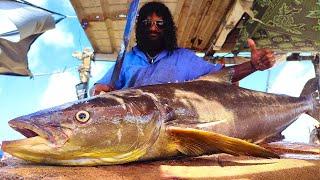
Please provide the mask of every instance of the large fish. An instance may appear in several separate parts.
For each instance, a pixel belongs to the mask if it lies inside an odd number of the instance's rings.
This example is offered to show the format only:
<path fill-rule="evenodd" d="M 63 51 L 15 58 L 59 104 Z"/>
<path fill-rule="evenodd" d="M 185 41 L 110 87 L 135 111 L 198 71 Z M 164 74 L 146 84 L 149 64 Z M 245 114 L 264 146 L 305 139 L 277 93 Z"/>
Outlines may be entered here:
<path fill-rule="evenodd" d="M 222 152 L 236 155 L 240 154 L 270 158 L 279 157 L 272 152 L 254 144 L 278 134 L 298 118 L 300 114 L 307 113 L 316 119 L 320 119 L 319 97 L 315 95 L 317 87 L 316 81 L 312 80 L 307 83 L 300 97 L 293 97 L 263 93 L 238 87 L 225 82 L 217 81 L 210 76 L 189 82 L 146 86 L 141 88 L 121 90 L 41 111 L 14 119 L 8 122 L 10 126 L 24 135 L 27 139 L 11 141 L 3 141 L 2 149 L 14 156 L 27 160 L 40 163 L 63 165 L 100 165 L 117 164 L 154 159 L 165 159 L 180 156 L 197 156 Z"/>

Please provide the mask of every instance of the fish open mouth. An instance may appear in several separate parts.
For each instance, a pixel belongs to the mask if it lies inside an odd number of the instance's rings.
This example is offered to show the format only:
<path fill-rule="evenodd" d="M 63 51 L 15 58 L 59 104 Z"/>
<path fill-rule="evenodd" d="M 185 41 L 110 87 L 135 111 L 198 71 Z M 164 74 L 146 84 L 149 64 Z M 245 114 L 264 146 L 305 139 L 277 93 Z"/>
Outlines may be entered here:
<path fill-rule="evenodd" d="M 22 139 L 9 141 L 4 141 L 3 140 L 1 149 L 6 152 L 17 157 L 23 158 L 25 153 L 26 154 L 30 154 L 29 150 L 33 147 L 38 146 L 36 145 L 42 144 L 46 146 L 52 144 L 49 139 L 51 139 L 50 138 L 49 134 L 44 131 L 43 129 L 38 127 L 31 122 L 17 119 L 12 119 L 14 120 L 9 121 L 9 126 L 11 127 L 26 137 Z"/>
<path fill-rule="evenodd" d="M 18 119 L 14 119 L 10 121 L 9 122 L 9 126 L 16 130 L 18 132 L 25 136 L 27 139 L 35 137 L 40 137 L 47 140 L 55 146 L 60 146 L 64 144 L 67 141 L 68 137 L 63 131 L 60 127 L 47 125 L 42 125 L 42 126 L 32 123 L 34 122 Z"/>
<path fill-rule="evenodd" d="M 3 151 L 21 159 L 28 160 L 34 162 L 46 162 L 46 159 L 57 159 L 61 158 L 59 155 L 63 150 L 62 146 L 64 146 L 69 138 L 66 134 L 64 129 L 59 126 L 59 124 L 54 124 L 51 122 L 47 123 L 44 121 L 38 119 L 36 120 L 29 120 L 29 118 L 17 118 L 9 121 L 9 126 L 26 137 L 21 139 L 8 141 L 3 141 L 1 147 Z M 58 153 L 56 153 L 57 149 L 62 150 Z"/>
<path fill-rule="evenodd" d="M 37 136 L 39 135 L 35 132 L 29 129 L 23 129 L 25 128 L 19 129 L 21 128 L 15 128 L 15 130 L 19 132 L 23 135 L 28 138 Z"/>
<path fill-rule="evenodd" d="M 50 124 L 39 125 L 33 122 L 34 121 L 29 121 L 25 119 L 14 119 L 8 122 L 10 127 L 11 127 L 26 137 L 22 139 L 9 141 L 3 141 L 2 144 L 1 149 L 6 152 L 14 156 L 24 159 L 34 161 L 38 161 L 39 157 L 34 154 L 41 154 L 38 156 L 44 156 L 45 158 L 48 154 L 47 153 L 58 147 L 62 147 L 68 139 L 68 137 L 63 131 L 60 127 L 50 125 Z"/>
<path fill-rule="evenodd" d="M 47 133 L 39 127 L 31 123 L 26 121 L 12 120 L 10 121 L 9 122 L 9 126 L 16 130 L 18 132 L 25 136 L 27 138 L 29 138 L 39 136 L 49 140 L 50 138 L 48 133 Z"/>

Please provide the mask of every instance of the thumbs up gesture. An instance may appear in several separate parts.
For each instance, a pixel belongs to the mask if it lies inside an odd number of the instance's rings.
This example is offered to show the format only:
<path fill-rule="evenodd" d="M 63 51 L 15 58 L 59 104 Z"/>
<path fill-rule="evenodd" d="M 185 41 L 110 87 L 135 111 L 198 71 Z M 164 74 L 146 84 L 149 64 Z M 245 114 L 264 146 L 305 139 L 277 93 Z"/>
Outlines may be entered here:
<path fill-rule="evenodd" d="M 257 49 L 256 46 L 255 42 L 251 39 L 248 39 L 248 45 L 251 50 L 251 63 L 252 67 L 256 70 L 261 70 L 259 71 L 265 70 L 272 67 L 275 63 L 275 57 L 272 50 L 266 49 Z"/>

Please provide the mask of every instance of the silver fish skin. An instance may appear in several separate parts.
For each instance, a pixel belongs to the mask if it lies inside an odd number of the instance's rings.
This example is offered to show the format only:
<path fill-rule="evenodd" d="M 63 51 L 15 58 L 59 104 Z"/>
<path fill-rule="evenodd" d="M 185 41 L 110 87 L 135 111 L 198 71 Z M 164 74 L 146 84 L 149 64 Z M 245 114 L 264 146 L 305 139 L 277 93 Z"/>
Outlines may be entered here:
<path fill-rule="evenodd" d="M 17 157 L 38 163 L 62 165 L 99 165 L 120 164 L 135 161 L 173 158 L 179 156 L 195 156 L 223 152 L 236 155 L 241 154 L 271 158 L 279 157 L 275 154 L 249 142 L 258 143 L 281 132 L 292 123 L 303 113 L 307 113 L 318 120 L 320 119 L 319 98 L 314 96 L 317 87 L 314 79 L 307 83 L 300 97 L 293 97 L 264 93 L 242 88 L 223 82 L 218 81 L 205 77 L 191 82 L 154 85 L 133 89 L 129 89 L 111 92 L 106 94 L 41 111 L 9 121 L 10 126 L 27 137 L 25 140 L 4 141 L 2 145 L 3 150 Z"/>

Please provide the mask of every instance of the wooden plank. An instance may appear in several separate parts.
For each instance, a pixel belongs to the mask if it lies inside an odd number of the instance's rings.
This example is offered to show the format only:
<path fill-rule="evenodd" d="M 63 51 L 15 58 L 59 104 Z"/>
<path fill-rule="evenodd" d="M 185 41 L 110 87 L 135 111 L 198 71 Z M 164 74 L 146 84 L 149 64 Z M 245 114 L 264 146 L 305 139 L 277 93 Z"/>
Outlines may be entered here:
<path fill-rule="evenodd" d="M 194 17 L 194 22 L 192 27 L 191 25 L 190 31 L 187 37 L 188 38 L 188 42 L 187 40 L 185 46 L 187 48 L 192 48 L 192 46 L 198 43 L 197 36 L 197 31 L 199 31 L 199 27 L 203 21 L 203 19 L 205 16 L 205 15 L 207 12 L 208 5 L 210 5 L 210 1 L 205 1 L 207 0 L 199 2 L 199 4 L 201 3 L 197 11 L 197 14 L 195 16 L 191 16 Z"/>
<path fill-rule="evenodd" d="M 210 23 L 204 31 L 205 36 L 203 38 L 204 41 L 202 46 L 199 47 L 204 50 L 210 47 L 212 42 L 213 42 L 217 39 L 216 34 L 219 29 L 219 28 L 225 20 L 224 19 L 228 11 L 224 10 L 226 9 L 230 9 L 234 1 L 220 1 L 220 3 L 219 4 L 215 4 L 215 9 L 216 15 L 215 13 L 211 13 L 211 17 L 209 21 L 213 23 Z"/>
<path fill-rule="evenodd" d="M 175 24 L 177 25 L 177 24 L 179 17 L 179 16 L 181 13 L 183 5 L 185 2 L 185 0 L 178 0 L 177 5 L 176 3 L 176 7 L 174 11 L 175 12 L 172 12 L 174 19 Z"/>
<path fill-rule="evenodd" d="M 79 1 L 81 4 L 83 8 L 92 7 L 97 7 L 101 5 L 100 2 L 100 0 L 71 0 L 74 1 Z"/>
<path fill-rule="evenodd" d="M 109 19 L 108 19 L 104 22 L 106 22 L 108 28 L 108 32 L 110 36 L 110 43 L 114 53 L 115 50 L 116 52 L 116 41 L 114 33 L 114 26 L 113 28 L 114 24 L 113 21 Z"/>
<path fill-rule="evenodd" d="M 203 43 L 203 38 L 201 36 L 201 32 L 204 31 L 204 30 L 209 23 L 210 25 L 209 19 L 210 21 L 210 17 L 211 9 L 215 1 L 211 0 L 207 0 L 209 1 L 206 1 L 206 4 L 202 11 L 203 11 L 203 13 L 200 19 L 199 18 L 199 23 L 195 32 L 194 33 L 194 37 L 192 37 L 194 42 L 190 45 L 192 50 L 193 49 L 199 51 L 200 49 L 198 48 L 201 43 Z"/>
<path fill-rule="evenodd" d="M 175 2 L 166 2 L 165 4 L 169 9 L 172 14 L 173 15 L 175 11 L 177 3 Z"/>
<path fill-rule="evenodd" d="M 112 29 L 113 30 L 124 31 L 125 26 L 126 22 L 126 20 L 112 20 L 109 22 L 111 22 L 110 26 Z"/>
<path fill-rule="evenodd" d="M 89 15 L 94 14 L 101 14 L 102 17 L 103 15 L 103 11 L 101 7 L 102 6 L 99 6 L 95 7 L 85 7 L 84 10 L 85 14 Z"/>
<path fill-rule="evenodd" d="M 111 14 L 115 12 L 121 12 L 127 14 L 128 8 L 129 5 L 127 4 L 113 4 L 115 5 L 110 5 L 109 9 L 108 14 Z"/>
<path fill-rule="evenodd" d="M 181 37 L 184 37 L 181 40 L 181 44 L 179 44 L 183 47 L 187 47 L 187 42 L 191 40 L 190 39 L 189 36 L 192 29 L 194 25 L 196 18 L 197 15 L 201 6 L 203 0 L 193 0 L 191 3 L 191 8 L 189 9 L 187 22 L 185 26 L 182 34 L 181 33 Z"/>
<path fill-rule="evenodd" d="M 96 44 L 100 46 L 110 46 L 110 42 L 109 44 L 110 40 L 110 39 L 105 38 L 101 38 L 99 39 L 95 39 Z"/>
<path fill-rule="evenodd" d="M 108 0 L 108 3 L 111 5 L 127 4 L 132 1 L 128 0 Z"/>
<path fill-rule="evenodd" d="M 291 159 L 287 158 L 277 159 L 267 159 L 255 158 L 244 156 L 234 156 L 223 154 L 218 154 L 214 155 L 157 161 L 145 162 L 139 162 L 122 165 L 103 166 L 93 167 L 74 167 L 39 165 L 26 162 L 13 158 L 6 158 L 1 162 L 0 169 L 0 179 L 75 179 L 79 180 L 96 179 L 128 180 L 137 179 L 155 180 L 162 179 L 262 179 L 303 179 L 314 180 L 319 179 L 319 173 L 320 161 L 312 159 Z"/>
<path fill-rule="evenodd" d="M 214 50 L 221 50 L 222 47 L 226 40 L 229 33 L 235 28 L 239 21 L 241 21 L 241 18 L 246 11 L 240 1 L 239 0 L 235 2 L 227 13 L 224 17 L 224 23 L 220 25 L 219 30 L 215 33 L 217 34 L 217 38 L 215 42 L 213 42 L 211 43 L 215 45 L 211 48 Z M 250 6 L 251 8 L 251 6 L 248 2 L 248 6 Z"/>
<path fill-rule="evenodd" d="M 92 30 L 88 32 L 90 33 L 92 31 L 96 30 L 96 31 L 100 30 L 101 31 L 106 31 L 108 28 L 106 23 L 102 21 L 91 21 L 90 23 L 89 21 L 88 31 L 89 29 Z"/>
<path fill-rule="evenodd" d="M 183 35 L 184 30 L 186 27 L 188 20 L 190 12 L 192 8 L 191 7 L 193 0 L 185 0 L 185 4 L 184 2 L 180 15 L 178 19 L 177 29 L 177 33 L 178 45 L 181 46 L 182 46 L 182 42 L 183 42 L 185 37 Z"/>
<path fill-rule="evenodd" d="M 89 33 L 91 33 L 91 37 L 95 38 L 96 39 L 103 39 L 101 38 L 106 39 L 110 39 L 110 37 L 108 31 L 104 30 L 95 30 L 91 32 Z"/>
<path fill-rule="evenodd" d="M 201 51 L 203 51 L 203 50 L 212 36 L 212 32 L 213 34 L 216 30 L 216 25 L 217 21 L 219 24 L 222 18 L 222 17 L 219 10 L 220 8 L 222 9 L 226 8 L 224 6 L 220 6 L 220 2 L 214 1 L 210 4 L 210 9 L 203 19 L 204 22 L 208 22 L 203 24 L 202 24 L 200 33 L 199 31 L 197 35 L 197 36 L 201 44 L 197 45 L 196 48 Z"/>
<path fill-rule="evenodd" d="M 104 22 L 106 29 L 105 31 L 109 38 L 108 39 L 104 39 L 108 44 L 100 48 L 101 51 L 99 52 L 102 53 L 110 54 L 114 53 L 115 49 L 114 51 L 113 35 L 112 30 L 108 23 L 108 21 L 107 19 L 111 17 L 108 17 L 110 9 L 110 1 L 106 0 L 101 0 L 100 2 L 103 12 L 106 17 L 103 22 Z M 100 37 L 103 38 L 103 36 Z"/>
<path fill-rule="evenodd" d="M 98 43 L 94 43 L 97 45 L 95 49 L 95 52 L 100 53 L 104 53 L 108 54 L 109 53 L 113 53 L 114 52 L 113 47 L 109 46 L 105 46 Z"/>

